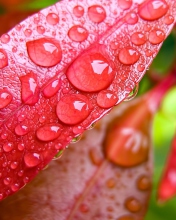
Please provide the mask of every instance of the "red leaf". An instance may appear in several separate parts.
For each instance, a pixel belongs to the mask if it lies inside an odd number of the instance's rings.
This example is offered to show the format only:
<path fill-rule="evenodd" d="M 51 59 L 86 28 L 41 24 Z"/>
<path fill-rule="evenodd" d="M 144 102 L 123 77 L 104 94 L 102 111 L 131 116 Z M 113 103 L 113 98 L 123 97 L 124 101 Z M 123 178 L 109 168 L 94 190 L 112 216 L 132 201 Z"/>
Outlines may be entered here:
<path fill-rule="evenodd" d="M 69 1 L 65 0 L 32 16 L 1 37 L 0 50 L 0 81 L 2 89 L 13 97 L 11 102 L 0 111 L 1 136 L 1 146 L 2 156 L 0 160 L 1 177 L 0 184 L 0 194 L 2 199 L 18 190 L 33 178 L 54 156 L 60 149 L 65 148 L 71 140 L 87 129 L 110 110 L 114 102 L 108 102 L 109 96 L 104 96 L 107 100 L 103 106 L 97 100 L 99 93 L 106 89 L 117 96 L 118 104 L 126 97 L 139 81 L 161 46 L 161 39 L 165 40 L 158 33 L 168 35 L 174 24 L 174 19 L 168 24 L 167 17 L 176 17 L 175 0 L 169 0 L 166 4 L 165 0 L 149 0 L 139 4 L 134 1 L 127 6 L 121 2 L 118 6 L 118 1 L 113 0 L 109 6 L 105 0 L 100 3 L 91 4 L 86 1 L 78 8 L 77 1 Z M 140 47 L 131 42 L 132 35 L 143 30 L 148 40 Z M 45 88 L 49 86 L 56 88 L 52 83 L 56 78 L 60 80 L 60 86 L 53 95 Z M 60 133 L 59 137 L 53 140 L 53 124 L 62 128 L 61 133 L 56 131 L 56 136 Z M 10 164 L 16 162 L 20 163 L 15 170 L 11 169 Z M 18 131 L 19 126 L 28 132 L 24 135 Z M 72 29 L 75 24 L 79 25 L 83 28 Z M 74 36 L 79 36 L 79 41 L 74 41 Z M 65 112 L 60 114 L 60 104 Z M 42 138 L 51 133 L 52 138 Z M 68 99 L 72 108 L 67 108 Z M 27 79 L 26 86 L 21 79 Z M 152 32 L 152 37 L 148 39 L 148 34 Z M 48 129 L 43 129 L 43 136 L 41 132 L 43 126 Z M 85 40 L 85 32 L 89 34 Z M 31 71 L 34 76 L 31 81 Z M 81 17 L 79 11 L 84 12 Z M 147 10 L 147 17 L 143 16 Z M 8 151 L 4 150 L 7 146 Z"/>

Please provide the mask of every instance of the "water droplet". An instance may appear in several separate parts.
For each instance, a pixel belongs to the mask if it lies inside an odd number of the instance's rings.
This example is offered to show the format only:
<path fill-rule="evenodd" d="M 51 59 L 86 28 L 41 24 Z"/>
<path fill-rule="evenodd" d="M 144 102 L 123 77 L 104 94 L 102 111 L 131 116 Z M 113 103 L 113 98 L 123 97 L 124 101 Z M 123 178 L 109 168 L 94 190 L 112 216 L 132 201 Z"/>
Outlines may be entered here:
<path fill-rule="evenodd" d="M 19 24 L 18 23 L 15 27 L 16 30 L 19 31 L 21 30 L 22 26 Z"/>
<path fill-rule="evenodd" d="M 114 78 L 116 73 L 113 68 L 113 64 L 108 61 L 102 54 L 98 53 L 94 52 L 96 53 L 88 53 L 76 59 L 73 63 L 68 69 L 66 73 L 67 76 L 69 80 L 77 89 L 88 92 L 94 92 L 99 91 L 106 88 L 110 85 Z"/>
<path fill-rule="evenodd" d="M 50 98 L 56 94 L 60 88 L 61 87 L 61 83 L 60 79 L 55 78 L 53 79 L 52 79 L 45 85 L 43 91 L 42 89 L 43 94 L 46 98 Z"/>
<path fill-rule="evenodd" d="M 56 154 L 52 160 L 56 160 L 62 157 L 62 156 L 64 152 L 64 150 L 59 150 L 57 154 Z"/>
<path fill-rule="evenodd" d="M 132 43 L 136 45 L 143 45 L 147 40 L 146 36 L 142 33 L 140 32 L 134 32 L 136 33 L 132 34 L 131 39 Z"/>
<path fill-rule="evenodd" d="M 86 213 L 89 212 L 89 207 L 85 204 L 81 204 L 79 208 L 79 209 L 82 213 Z"/>
<path fill-rule="evenodd" d="M 22 143 L 19 143 L 18 145 L 18 149 L 19 151 L 23 151 L 25 147 L 26 146 Z"/>
<path fill-rule="evenodd" d="M 71 143 L 77 143 L 80 139 L 81 141 L 82 136 L 83 135 L 80 135 L 72 139 Z"/>
<path fill-rule="evenodd" d="M 0 69 L 1 69 L 7 66 L 8 64 L 8 60 L 7 53 L 2 49 L 0 49 Z"/>
<path fill-rule="evenodd" d="M 140 202 L 136 199 L 132 197 L 130 198 L 128 198 L 125 202 L 125 207 L 131 212 L 139 212 L 141 210 L 141 206 Z"/>
<path fill-rule="evenodd" d="M 71 27 L 69 31 L 68 30 L 68 35 L 70 39 L 76 42 L 81 42 L 87 39 L 88 35 L 88 31 L 84 27 L 79 25 L 74 25 L 76 26 Z"/>
<path fill-rule="evenodd" d="M 29 176 L 28 178 L 27 176 L 23 178 L 23 181 L 26 185 L 29 181 Z"/>
<path fill-rule="evenodd" d="M 112 178 L 111 178 L 107 180 L 106 185 L 107 187 L 111 189 L 115 187 L 116 183 L 114 179 Z"/>
<path fill-rule="evenodd" d="M 119 0 L 118 3 L 120 8 L 124 10 L 126 10 L 130 8 L 132 4 L 132 0 Z"/>
<path fill-rule="evenodd" d="M 96 23 L 100 23 L 100 22 L 104 21 L 104 20 L 106 17 L 106 12 L 104 8 L 102 6 L 98 5 L 94 5 L 88 8 L 88 15 L 91 21 Z"/>
<path fill-rule="evenodd" d="M 130 93 L 125 99 L 124 101 L 131 101 L 134 97 L 135 99 L 136 94 L 137 95 L 139 87 L 139 84 L 136 84 L 134 88 Z"/>
<path fill-rule="evenodd" d="M 8 105 L 9 105 L 12 100 L 12 95 L 10 94 L 11 93 L 5 90 L 0 90 L 0 109 L 4 108 Z"/>
<path fill-rule="evenodd" d="M 10 165 L 11 169 L 16 169 L 17 168 L 19 163 L 15 161 L 10 163 L 12 164 Z"/>
<path fill-rule="evenodd" d="M 164 22 L 165 24 L 169 25 L 173 23 L 174 21 L 174 17 L 170 15 L 166 16 L 165 15 Z"/>
<path fill-rule="evenodd" d="M 16 53 L 17 51 L 17 47 L 13 47 L 12 50 L 13 53 Z"/>
<path fill-rule="evenodd" d="M 148 38 L 150 43 L 156 45 L 154 44 L 158 44 L 164 41 L 165 37 L 165 35 L 163 31 L 158 29 L 156 29 L 154 30 L 149 33 L 149 37 Z"/>
<path fill-rule="evenodd" d="M 20 77 L 21 85 L 21 96 L 22 102 L 29 105 L 33 105 L 37 103 L 39 99 L 39 89 L 37 81 L 37 78 L 35 74 L 31 72 L 32 73 L 26 74 L 28 75 L 22 76 Z"/>
<path fill-rule="evenodd" d="M 153 55 L 153 51 L 152 51 L 149 49 L 148 48 L 145 52 L 146 56 L 149 57 Z"/>
<path fill-rule="evenodd" d="M 25 153 L 24 156 L 24 161 L 27 167 L 31 167 L 29 168 L 35 167 L 41 163 L 41 158 L 40 154 L 36 153 Z"/>
<path fill-rule="evenodd" d="M 88 117 L 89 113 L 90 113 L 89 102 L 89 101 L 86 96 L 80 95 L 82 94 L 79 94 L 75 95 L 69 95 L 62 97 L 60 101 L 58 102 L 56 111 L 58 117 L 63 123 L 73 125 L 81 122 Z"/>
<path fill-rule="evenodd" d="M 138 15 L 136 13 L 132 12 L 128 13 L 125 17 L 125 21 L 129 24 L 132 25 L 137 23 L 138 21 Z"/>
<path fill-rule="evenodd" d="M 18 121 L 21 122 L 25 120 L 26 116 L 24 114 L 20 114 L 18 117 Z"/>
<path fill-rule="evenodd" d="M 118 99 L 118 98 L 112 91 L 108 90 L 103 90 L 99 92 L 97 98 L 97 104 L 102 108 L 108 108 L 112 107 L 117 103 Z"/>
<path fill-rule="evenodd" d="M 123 216 L 122 216 L 116 220 L 135 220 L 133 216 L 125 215 Z"/>
<path fill-rule="evenodd" d="M 11 185 L 11 190 L 14 192 L 18 191 L 20 188 L 20 187 L 18 183 L 14 183 L 16 184 Z"/>
<path fill-rule="evenodd" d="M 24 171 L 22 170 L 21 169 L 18 173 L 18 177 L 19 175 L 20 177 L 24 175 Z"/>
<path fill-rule="evenodd" d="M 56 65 L 60 62 L 62 57 L 62 53 L 61 48 L 59 42 L 54 39 L 48 38 L 41 38 L 36 40 L 30 41 L 26 43 L 28 54 L 31 60 L 37 65 L 45 67 L 51 67 Z M 37 50 L 37 54 L 36 52 Z"/>
<path fill-rule="evenodd" d="M 44 123 L 46 119 L 46 117 L 44 116 L 40 116 L 39 118 L 39 122 L 42 123 Z"/>
<path fill-rule="evenodd" d="M 84 8 L 82 6 L 78 5 L 73 8 L 73 13 L 75 16 L 79 18 L 83 16 L 84 12 Z"/>
<path fill-rule="evenodd" d="M 4 140 L 7 139 L 8 135 L 8 134 L 4 132 L 4 133 L 1 134 L 1 138 Z"/>
<path fill-rule="evenodd" d="M 48 24 L 53 25 L 54 25 L 58 24 L 59 20 L 59 18 L 57 14 L 53 13 L 49 13 L 46 17 L 46 19 L 48 23 Z"/>
<path fill-rule="evenodd" d="M 29 128 L 25 125 L 18 124 L 15 128 L 15 133 L 20 136 L 26 135 L 29 131 Z"/>
<path fill-rule="evenodd" d="M 45 28 L 42 26 L 37 26 L 37 32 L 40 34 L 44 34 L 45 32 Z"/>
<path fill-rule="evenodd" d="M 141 191 L 149 190 L 151 187 L 151 181 L 149 177 L 145 176 L 142 176 L 138 179 L 137 184 L 138 189 L 143 190 Z"/>
<path fill-rule="evenodd" d="M 168 6 L 168 5 L 165 0 L 148 0 L 150 1 L 145 1 L 140 5 L 139 6 L 139 15 L 142 19 L 150 21 L 153 21 L 158 19 L 164 16 L 167 12 L 169 7 Z"/>
<path fill-rule="evenodd" d="M 2 200 L 4 196 L 1 192 L 0 196 L 0 200 Z"/>
<path fill-rule="evenodd" d="M 140 72 L 144 71 L 145 67 L 143 64 L 140 64 L 137 66 L 137 70 Z"/>
<path fill-rule="evenodd" d="M 11 181 L 11 178 L 10 177 L 6 177 L 6 179 L 5 177 L 3 181 L 5 185 L 9 185 Z"/>
<path fill-rule="evenodd" d="M 1 42 L 5 44 L 7 44 L 10 40 L 10 36 L 7 34 L 3 34 L 0 39 L 1 39 Z"/>
<path fill-rule="evenodd" d="M 30 29 L 26 29 L 24 32 L 24 33 L 26 37 L 30 37 L 32 33 L 32 30 Z"/>
<path fill-rule="evenodd" d="M 47 124 L 37 129 L 36 134 L 37 138 L 42 141 L 50 141 L 54 140 L 60 136 L 61 132 L 61 126 L 58 124 Z"/>
<path fill-rule="evenodd" d="M 7 143 L 3 145 L 3 149 L 5 152 L 9 152 L 13 150 L 14 146 L 13 143 Z"/>
<path fill-rule="evenodd" d="M 129 65 L 133 64 L 137 62 L 140 56 L 139 52 L 134 48 L 130 47 L 126 47 L 126 48 L 121 49 L 118 56 L 119 58 L 119 60 L 122 64 Z"/>

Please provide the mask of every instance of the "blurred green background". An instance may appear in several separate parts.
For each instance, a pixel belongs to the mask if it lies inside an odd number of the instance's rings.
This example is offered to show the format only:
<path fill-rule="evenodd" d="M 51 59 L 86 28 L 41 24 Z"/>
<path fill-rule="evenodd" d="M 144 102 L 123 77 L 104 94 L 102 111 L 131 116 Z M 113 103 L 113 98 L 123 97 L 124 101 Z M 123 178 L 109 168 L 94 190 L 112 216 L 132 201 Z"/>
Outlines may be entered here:
<path fill-rule="evenodd" d="M 147 215 L 145 220 L 172 220 L 176 219 L 176 197 L 167 202 L 163 204 L 159 204 L 156 199 L 157 189 L 158 184 L 171 144 L 172 139 L 176 130 L 176 85 L 166 95 L 159 110 L 155 116 L 153 124 L 153 138 L 154 158 L 155 160 L 154 165 L 153 188 L 148 211 Z M 155 85 L 157 81 L 160 81 L 164 76 L 168 74 L 171 69 L 175 66 L 176 54 L 176 33 L 173 29 L 173 31 L 164 43 L 157 57 L 152 64 L 149 70 L 143 79 L 140 84 L 138 96 L 142 95 Z M 4 33 L 14 26 L 17 23 L 22 20 L 29 15 L 40 9 L 48 6 L 56 2 L 56 0 L 0 0 L 0 35 Z"/>

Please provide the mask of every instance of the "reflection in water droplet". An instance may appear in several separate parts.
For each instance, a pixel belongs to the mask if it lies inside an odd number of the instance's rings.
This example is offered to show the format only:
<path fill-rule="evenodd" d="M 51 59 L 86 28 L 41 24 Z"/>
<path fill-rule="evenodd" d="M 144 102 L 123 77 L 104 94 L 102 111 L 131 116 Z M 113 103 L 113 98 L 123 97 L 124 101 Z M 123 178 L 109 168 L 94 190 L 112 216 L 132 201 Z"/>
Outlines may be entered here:
<path fill-rule="evenodd" d="M 68 32 L 68 35 L 70 39 L 76 42 L 81 42 L 87 39 L 88 35 L 88 31 L 84 27 L 79 25 L 74 25 L 76 26 L 71 27 Z"/>
<path fill-rule="evenodd" d="M 136 199 L 132 197 L 130 198 L 128 198 L 125 202 L 125 207 L 131 212 L 139 212 L 141 209 L 141 203 Z"/>
<path fill-rule="evenodd" d="M 108 108 L 112 107 L 117 103 L 118 99 L 118 98 L 112 91 L 108 90 L 103 90 L 99 92 L 97 98 L 97 104 L 102 108 Z"/>
<path fill-rule="evenodd" d="M 62 157 L 62 156 L 64 152 L 64 150 L 59 150 L 57 154 L 56 154 L 52 160 L 56 160 Z"/>
<path fill-rule="evenodd" d="M 47 124 L 37 129 L 36 134 L 37 138 L 42 141 L 51 141 L 56 139 L 60 136 L 61 132 L 61 126 L 58 124 Z"/>
<path fill-rule="evenodd" d="M 149 37 L 148 38 L 150 43 L 156 45 L 154 44 L 158 44 L 164 41 L 165 37 L 165 35 L 163 31 L 158 29 L 156 29 L 154 30 L 149 33 Z"/>
<path fill-rule="evenodd" d="M 53 25 L 54 25 L 58 24 L 59 20 L 59 18 L 57 14 L 53 13 L 49 13 L 46 17 L 46 19 L 48 23 L 48 24 Z"/>
<path fill-rule="evenodd" d="M 4 108 L 8 105 L 9 105 L 12 100 L 12 96 L 8 91 L 4 90 L 0 90 L 0 109 Z"/>
<path fill-rule="evenodd" d="M 8 64 L 8 60 L 7 53 L 2 49 L 0 49 L 0 69 L 1 69 L 7 66 Z"/>
<path fill-rule="evenodd" d="M 149 190 L 151 187 L 151 179 L 149 177 L 145 176 L 142 176 L 138 179 L 137 184 L 138 189 L 143 190 L 141 191 Z"/>
<path fill-rule="evenodd" d="M 83 16 L 84 12 L 84 8 L 82 6 L 78 5 L 73 8 L 73 13 L 75 16 L 79 18 Z"/>
<path fill-rule="evenodd" d="M 134 88 L 130 93 L 127 98 L 126 97 L 124 101 L 131 101 L 134 97 L 135 99 L 136 94 L 137 95 L 139 87 L 139 84 L 136 84 Z"/>
<path fill-rule="evenodd" d="M 81 122 L 87 118 L 90 112 L 90 110 L 89 105 L 90 105 L 89 101 L 86 96 L 84 96 L 80 94 L 71 95 L 63 96 L 59 101 L 57 105 L 56 112 L 59 119 L 60 120 L 64 123 L 67 124 L 76 124 Z"/>
<path fill-rule="evenodd" d="M 91 21 L 96 23 L 100 23 L 100 22 L 104 21 L 104 20 L 106 17 L 106 12 L 104 8 L 102 6 L 98 5 L 94 5 L 88 8 L 88 15 Z"/>
<path fill-rule="evenodd" d="M 41 158 L 40 154 L 36 153 L 25 153 L 24 156 L 24 161 L 27 167 L 31 168 L 36 166 L 40 164 L 41 162 Z"/>
<path fill-rule="evenodd" d="M 2 43 L 6 44 L 7 43 L 10 41 L 10 36 L 7 34 L 3 34 L 0 39 Z"/>
<path fill-rule="evenodd" d="M 121 49 L 118 56 L 119 58 L 119 60 L 122 64 L 129 65 L 133 64 L 137 62 L 140 56 L 139 52 L 134 48 L 130 47 L 126 47 L 126 48 Z"/>

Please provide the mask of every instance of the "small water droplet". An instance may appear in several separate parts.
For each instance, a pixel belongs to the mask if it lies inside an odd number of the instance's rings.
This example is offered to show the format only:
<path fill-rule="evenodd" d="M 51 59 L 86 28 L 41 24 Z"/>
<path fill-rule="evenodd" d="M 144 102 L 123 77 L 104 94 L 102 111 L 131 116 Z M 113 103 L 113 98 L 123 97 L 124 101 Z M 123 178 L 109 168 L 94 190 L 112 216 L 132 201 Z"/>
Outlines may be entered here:
<path fill-rule="evenodd" d="M 111 189 L 115 187 L 116 183 L 114 179 L 112 178 L 111 178 L 107 180 L 106 185 L 107 187 Z"/>
<path fill-rule="evenodd" d="M 39 118 L 39 122 L 42 123 L 44 123 L 46 119 L 46 117 L 44 116 L 40 116 Z"/>
<path fill-rule="evenodd" d="M 18 117 L 18 121 L 21 122 L 25 120 L 26 116 L 24 114 L 20 114 Z"/>
<path fill-rule="evenodd" d="M 31 72 L 32 73 L 26 74 L 28 75 L 22 76 L 20 77 L 21 85 L 21 96 L 22 102 L 29 105 L 33 105 L 37 103 L 39 99 L 39 89 L 36 75 L 35 74 Z"/>
<path fill-rule="evenodd" d="M 164 22 L 165 24 L 169 25 L 173 23 L 174 21 L 174 17 L 170 15 L 166 16 L 165 15 Z"/>
<path fill-rule="evenodd" d="M 153 55 L 153 51 L 152 51 L 149 49 L 148 48 L 145 52 L 146 56 L 149 57 Z"/>
<path fill-rule="evenodd" d="M 16 53 L 17 51 L 17 47 L 13 47 L 12 50 L 13 53 Z"/>
<path fill-rule="evenodd" d="M 81 42 L 87 39 L 88 35 L 88 31 L 84 27 L 79 25 L 74 25 L 76 26 L 71 27 L 68 32 L 68 35 L 70 39 L 76 42 Z"/>
<path fill-rule="evenodd" d="M 19 31 L 21 30 L 22 26 L 19 24 L 18 23 L 15 27 L 16 30 Z"/>
<path fill-rule="evenodd" d="M 140 5 L 139 6 L 139 15 L 142 19 L 150 21 L 153 21 L 158 19 L 164 16 L 167 12 L 169 7 L 168 6 L 168 5 L 165 0 L 148 0 L 150 1 L 145 1 Z"/>
<path fill-rule="evenodd" d="M 135 99 L 136 94 L 137 95 L 139 87 L 139 84 L 136 84 L 134 88 L 130 93 L 128 96 L 129 97 L 126 97 L 124 101 L 131 101 L 134 97 Z"/>
<path fill-rule="evenodd" d="M 140 56 L 139 52 L 134 48 L 130 47 L 126 47 L 126 48 L 121 49 L 118 56 L 119 58 L 119 60 L 122 64 L 129 65 L 133 64 L 137 62 Z"/>
<path fill-rule="evenodd" d="M 58 117 L 63 123 L 67 124 L 71 124 L 73 125 L 81 122 L 87 118 L 90 113 L 89 102 L 89 101 L 86 96 L 80 94 L 74 95 L 69 95 L 62 97 L 59 101 L 57 105 L 56 112 Z"/>
<path fill-rule="evenodd" d="M 4 108 L 8 105 L 9 105 L 12 100 L 12 95 L 10 94 L 11 93 L 5 90 L 0 90 L 0 109 Z"/>
<path fill-rule="evenodd" d="M 118 98 L 112 91 L 108 90 L 103 90 L 99 92 L 97 98 L 97 104 L 102 108 L 110 108 L 112 107 L 117 103 L 118 99 Z"/>
<path fill-rule="evenodd" d="M 61 48 L 59 42 L 54 39 L 48 38 L 41 38 L 36 40 L 30 41 L 26 43 L 28 54 L 31 60 L 37 65 L 45 67 L 51 67 L 56 65 L 60 62 L 62 57 L 62 53 Z M 36 52 L 37 50 L 37 54 Z"/>
<path fill-rule="evenodd" d="M 131 212 L 139 212 L 141 209 L 141 203 L 136 199 L 132 197 L 130 198 L 128 198 L 125 202 L 125 207 Z"/>
<path fill-rule="evenodd" d="M 80 139 L 81 141 L 82 136 L 83 135 L 80 135 L 72 139 L 71 143 L 77 143 Z"/>
<path fill-rule="evenodd" d="M 68 69 L 66 73 L 67 77 L 69 80 L 77 89 L 88 92 L 94 92 L 99 91 L 106 88 L 110 85 L 114 78 L 116 73 L 113 68 L 113 63 L 109 62 L 102 54 L 96 52 L 94 53 L 88 53 L 76 59 L 73 63 Z"/>
<path fill-rule="evenodd" d="M 37 26 L 37 32 L 40 34 L 44 34 L 45 32 L 45 28 L 42 26 Z"/>
<path fill-rule="evenodd" d="M 106 12 L 104 8 L 102 6 L 98 5 L 94 5 L 88 8 L 88 14 L 89 18 L 92 22 L 99 23 L 103 21 L 104 21 L 104 20 L 106 17 Z"/>
<path fill-rule="evenodd" d="M 4 140 L 7 139 L 8 135 L 8 134 L 4 132 L 4 133 L 1 134 L 1 138 Z"/>
<path fill-rule="evenodd" d="M 3 149 L 5 152 L 9 152 L 13 150 L 14 146 L 13 143 L 7 143 L 3 145 Z"/>
<path fill-rule="evenodd" d="M 22 143 L 19 143 L 18 145 L 18 149 L 19 151 L 23 151 L 25 147 L 26 146 Z"/>
<path fill-rule="evenodd" d="M 1 39 L 1 42 L 5 44 L 7 44 L 10 40 L 10 36 L 7 34 L 3 34 L 0 39 Z"/>
<path fill-rule="evenodd" d="M 149 177 L 145 176 L 142 176 L 138 179 L 137 184 L 138 189 L 143 190 L 141 191 L 149 190 L 151 187 L 151 181 Z"/>
<path fill-rule="evenodd" d="M 137 70 L 140 72 L 144 71 L 145 67 L 143 64 L 140 64 L 137 66 Z"/>
<path fill-rule="evenodd" d="M 58 24 L 59 20 L 59 18 L 57 14 L 53 13 L 49 13 L 46 17 L 46 19 L 48 23 L 48 24 L 53 25 L 54 25 Z"/>
<path fill-rule="evenodd" d="M 17 168 L 19 163 L 15 161 L 11 162 L 11 166 L 10 164 L 11 169 L 16 169 Z"/>
<path fill-rule="evenodd" d="M 89 212 L 89 207 L 85 204 L 81 204 L 79 208 L 79 209 L 82 213 L 86 213 Z"/>
<path fill-rule="evenodd" d="M 29 132 L 29 128 L 25 125 L 18 124 L 15 128 L 15 132 L 18 136 L 22 136 L 27 134 Z"/>
<path fill-rule="evenodd" d="M 84 8 L 82 6 L 78 5 L 73 8 L 73 13 L 75 16 L 79 18 L 83 16 L 84 12 Z"/>
<path fill-rule="evenodd" d="M 21 169 L 18 173 L 18 177 L 19 175 L 20 177 L 24 175 L 24 171 L 22 170 Z"/>
<path fill-rule="evenodd" d="M 143 45 L 147 40 L 146 36 L 142 33 L 140 32 L 134 32 L 136 33 L 132 34 L 131 39 L 132 43 L 136 45 Z"/>
<path fill-rule="evenodd" d="M 148 38 L 150 43 L 156 45 L 154 44 L 158 44 L 164 41 L 165 37 L 165 35 L 163 31 L 158 29 L 154 29 L 156 30 L 152 30 L 149 34 L 149 37 Z"/>
<path fill-rule="evenodd" d="M 23 181 L 26 185 L 29 181 L 29 176 L 28 178 L 27 176 L 23 178 Z"/>
<path fill-rule="evenodd" d="M 7 66 L 8 64 L 8 60 L 7 53 L 2 49 L 0 49 L 0 69 L 1 69 Z"/>
<path fill-rule="evenodd" d="M 32 30 L 30 29 L 26 29 L 24 32 L 24 33 L 26 37 L 30 37 L 32 33 Z"/>
<path fill-rule="evenodd" d="M 59 150 L 57 154 L 56 154 L 52 160 L 56 160 L 62 157 L 62 156 L 64 152 L 64 150 Z"/>
<path fill-rule="evenodd" d="M 31 167 L 29 168 L 35 167 L 41 163 L 41 158 L 40 154 L 36 153 L 25 153 L 24 156 L 24 161 L 27 167 Z"/>
<path fill-rule="evenodd" d="M 14 192 L 18 191 L 20 188 L 20 187 L 18 183 L 14 183 L 16 184 L 11 185 L 11 190 Z"/>
<path fill-rule="evenodd" d="M 132 4 L 132 0 L 118 0 L 118 4 L 121 9 L 126 10 L 130 8 Z"/>
<path fill-rule="evenodd" d="M 133 25 L 137 23 L 138 21 L 138 15 L 137 14 L 133 12 L 130 12 L 125 16 L 125 20 L 128 24 Z"/>
<path fill-rule="evenodd" d="M 44 96 L 47 98 L 51 98 L 53 96 L 57 93 L 61 86 L 61 82 L 60 79 L 54 78 L 55 79 L 51 79 L 44 87 L 42 91 Z"/>
<path fill-rule="evenodd" d="M 6 177 L 6 179 L 5 177 L 3 181 L 5 185 L 9 185 L 11 181 L 11 178 L 10 177 Z"/>
<path fill-rule="evenodd" d="M 56 139 L 60 136 L 61 132 L 61 126 L 58 124 L 47 124 L 37 129 L 36 134 L 37 138 L 42 141 L 51 141 Z"/>

